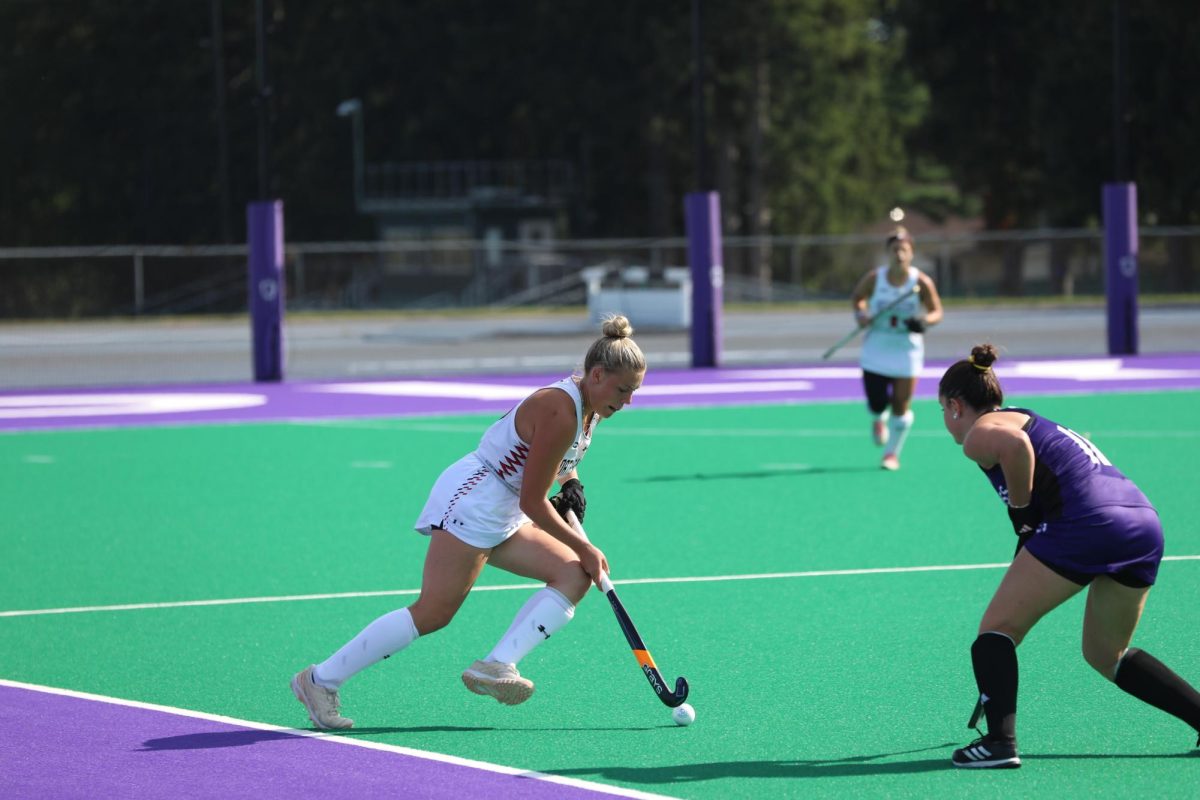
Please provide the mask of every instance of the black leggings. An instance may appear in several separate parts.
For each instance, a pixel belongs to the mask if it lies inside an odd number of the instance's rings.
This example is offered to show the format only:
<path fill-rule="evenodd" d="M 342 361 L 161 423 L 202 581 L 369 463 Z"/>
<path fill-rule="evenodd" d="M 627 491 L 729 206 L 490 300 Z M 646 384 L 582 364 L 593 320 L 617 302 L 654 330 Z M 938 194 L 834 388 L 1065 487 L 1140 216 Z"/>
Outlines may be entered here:
<path fill-rule="evenodd" d="M 867 403 L 871 412 L 877 416 L 883 413 L 891 403 L 892 388 L 896 379 L 864 370 L 863 375 L 863 384 L 867 399 Z"/>

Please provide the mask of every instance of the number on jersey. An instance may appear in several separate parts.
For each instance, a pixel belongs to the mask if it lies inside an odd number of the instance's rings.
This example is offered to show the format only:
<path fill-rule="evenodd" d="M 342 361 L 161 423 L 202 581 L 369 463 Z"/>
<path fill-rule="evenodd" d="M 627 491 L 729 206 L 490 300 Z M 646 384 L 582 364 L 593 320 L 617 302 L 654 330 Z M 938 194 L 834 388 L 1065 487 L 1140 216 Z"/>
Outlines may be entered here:
<path fill-rule="evenodd" d="M 1094 465 L 1112 466 L 1111 462 L 1092 442 L 1075 432 L 1060 425 L 1061 426 L 1057 426 L 1059 431 L 1071 439 L 1081 448 Z"/>

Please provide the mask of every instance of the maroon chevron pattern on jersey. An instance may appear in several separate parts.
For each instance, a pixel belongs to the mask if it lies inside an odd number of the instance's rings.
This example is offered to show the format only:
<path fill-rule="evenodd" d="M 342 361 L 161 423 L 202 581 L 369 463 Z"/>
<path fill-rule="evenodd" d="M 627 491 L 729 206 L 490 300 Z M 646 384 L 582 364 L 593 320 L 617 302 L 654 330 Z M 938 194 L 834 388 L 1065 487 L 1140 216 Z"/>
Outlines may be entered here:
<path fill-rule="evenodd" d="M 503 477 L 514 475 L 523 467 L 527 458 L 529 451 L 528 446 L 521 444 L 517 444 L 496 466 L 497 474 Z"/>
<path fill-rule="evenodd" d="M 482 467 L 470 475 L 456 491 L 449 503 L 444 513 L 440 527 L 444 529 L 447 521 L 452 519 L 451 515 L 458 501 L 467 495 L 487 476 L 488 472 L 487 467 Z"/>

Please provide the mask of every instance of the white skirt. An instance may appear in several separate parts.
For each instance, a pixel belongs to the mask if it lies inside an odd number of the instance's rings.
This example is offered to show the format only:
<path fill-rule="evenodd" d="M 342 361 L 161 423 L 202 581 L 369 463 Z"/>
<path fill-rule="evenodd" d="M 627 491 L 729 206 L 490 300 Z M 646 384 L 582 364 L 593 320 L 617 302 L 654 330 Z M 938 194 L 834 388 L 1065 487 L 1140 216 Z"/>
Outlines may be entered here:
<path fill-rule="evenodd" d="M 867 334 L 861 349 L 860 364 L 863 370 L 892 378 L 915 378 L 920 376 L 924 366 L 924 343 L 922 335 L 908 332 L 902 333 L 871 330 Z"/>
<path fill-rule="evenodd" d="M 434 527 L 446 530 L 468 545 L 483 549 L 493 548 L 510 538 L 521 526 L 532 522 L 520 509 L 518 495 L 484 465 L 472 452 L 451 465 L 439 476 L 414 526 L 419 533 L 430 536 Z"/>

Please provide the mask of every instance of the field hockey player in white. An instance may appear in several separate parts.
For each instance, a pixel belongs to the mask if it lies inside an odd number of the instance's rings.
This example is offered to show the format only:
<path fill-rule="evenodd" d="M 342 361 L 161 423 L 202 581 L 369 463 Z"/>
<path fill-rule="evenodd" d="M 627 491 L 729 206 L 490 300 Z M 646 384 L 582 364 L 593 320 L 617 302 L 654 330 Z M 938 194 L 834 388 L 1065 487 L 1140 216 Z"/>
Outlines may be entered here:
<path fill-rule="evenodd" d="M 602 323 L 602 336 L 589 347 L 581 373 L 534 391 L 485 432 L 477 449 L 448 467 L 437 480 L 414 527 L 430 538 L 419 597 L 413 604 L 376 619 L 324 661 L 298 672 L 290 686 L 317 728 L 349 729 L 354 721 L 340 715 L 339 688 L 355 674 L 449 624 L 487 564 L 547 584 L 528 599 L 491 652 L 465 670 L 461 677 L 468 690 L 512 706 L 528 700 L 535 685 L 517 671 L 519 661 L 573 618 L 576 605 L 610 568 L 604 554 L 563 519 L 569 509 L 582 519 L 587 505 L 576 468 L 588 448 L 596 424 L 627 406 L 644 378 L 646 362 L 625 316 L 611 316 Z M 548 496 L 555 481 L 561 486 L 555 497 Z"/>
<path fill-rule="evenodd" d="M 906 228 L 897 226 L 888 237 L 889 263 L 866 273 L 856 286 L 851 298 L 857 324 L 867 329 L 860 356 L 864 388 L 872 420 L 872 434 L 876 445 L 886 447 L 880 466 L 888 470 L 898 470 L 901 451 L 913 423 L 913 414 L 910 407 L 917 380 L 924 365 L 924 331 L 942 320 L 943 309 L 934 281 L 912 265 L 914 252 L 912 238 Z"/>

